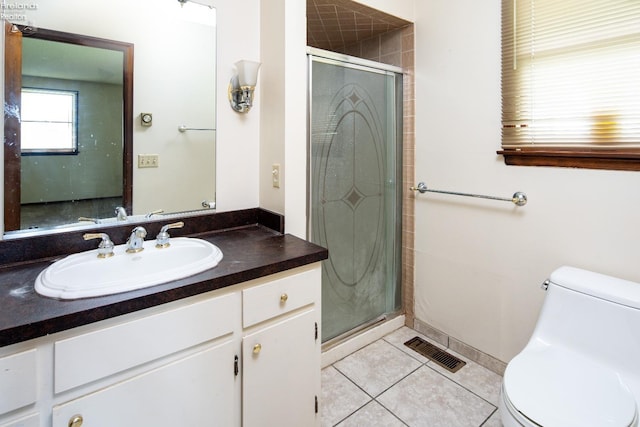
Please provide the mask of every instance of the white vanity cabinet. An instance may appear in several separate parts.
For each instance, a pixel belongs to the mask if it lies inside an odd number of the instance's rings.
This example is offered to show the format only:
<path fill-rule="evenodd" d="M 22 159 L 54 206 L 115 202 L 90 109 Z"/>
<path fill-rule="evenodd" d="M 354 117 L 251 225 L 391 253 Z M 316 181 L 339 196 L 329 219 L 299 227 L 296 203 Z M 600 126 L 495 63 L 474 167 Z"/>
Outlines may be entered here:
<path fill-rule="evenodd" d="M 320 268 L 296 275 L 282 278 L 261 286 L 248 288 L 243 291 L 243 340 L 242 347 L 243 373 L 242 380 L 243 396 L 242 415 L 244 427 L 279 426 L 283 427 L 318 426 L 320 419 L 318 405 L 320 389 L 320 357 L 321 351 L 320 328 Z"/>
<path fill-rule="evenodd" d="M 320 426 L 317 402 L 320 391 L 320 263 L 309 265 L 152 308 L 0 349 L 0 427 L 112 427 L 196 425 L 201 426 Z"/>
<path fill-rule="evenodd" d="M 237 318 L 240 313 L 240 298 L 237 292 L 210 298 L 160 313 L 54 342 L 54 392 L 58 394 L 79 388 L 89 391 L 78 397 L 53 406 L 53 427 L 106 426 L 151 426 L 206 425 L 212 420 L 221 425 L 237 425 L 232 407 L 235 400 L 235 341 Z M 131 374 L 120 374 L 130 370 Z"/>

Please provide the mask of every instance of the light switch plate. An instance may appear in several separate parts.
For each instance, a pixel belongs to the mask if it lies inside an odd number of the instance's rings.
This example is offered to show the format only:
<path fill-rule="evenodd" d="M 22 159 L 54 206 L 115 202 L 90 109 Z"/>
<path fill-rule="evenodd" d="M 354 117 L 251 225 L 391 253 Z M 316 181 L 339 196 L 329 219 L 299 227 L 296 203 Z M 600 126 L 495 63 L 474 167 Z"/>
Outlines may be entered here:
<path fill-rule="evenodd" d="M 157 154 L 141 154 L 139 155 L 138 156 L 138 168 L 155 168 L 159 167 L 159 155 Z"/>
<path fill-rule="evenodd" d="M 274 188 L 280 188 L 280 165 L 278 164 L 273 164 L 272 167 L 272 184 Z"/>

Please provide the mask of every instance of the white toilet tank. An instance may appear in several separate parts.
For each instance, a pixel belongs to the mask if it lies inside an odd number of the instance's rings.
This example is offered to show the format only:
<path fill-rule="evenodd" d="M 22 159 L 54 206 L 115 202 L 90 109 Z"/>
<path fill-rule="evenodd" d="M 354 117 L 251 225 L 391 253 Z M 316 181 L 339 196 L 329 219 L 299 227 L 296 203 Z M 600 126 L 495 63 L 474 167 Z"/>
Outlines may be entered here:
<path fill-rule="evenodd" d="M 572 267 L 561 267 L 553 272 L 548 281 L 547 294 L 535 329 L 531 341 L 539 339 L 551 345 L 565 346 L 585 356 L 610 365 L 614 365 L 617 369 L 639 375 L 640 367 L 640 284 Z"/>

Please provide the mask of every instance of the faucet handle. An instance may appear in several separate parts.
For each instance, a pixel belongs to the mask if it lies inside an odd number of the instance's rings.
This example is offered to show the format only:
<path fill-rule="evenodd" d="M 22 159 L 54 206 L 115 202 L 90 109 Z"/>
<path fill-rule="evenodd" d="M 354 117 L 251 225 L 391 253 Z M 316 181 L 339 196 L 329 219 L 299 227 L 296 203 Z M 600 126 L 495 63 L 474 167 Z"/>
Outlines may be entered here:
<path fill-rule="evenodd" d="M 80 222 L 89 221 L 87 222 L 92 222 L 96 224 L 100 223 L 99 222 L 99 219 L 96 218 L 82 217 L 83 216 L 79 217 L 77 221 Z"/>
<path fill-rule="evenodd" d="M 106 258 L 110 257 L 114 255 L 113 248 L 114 250 L 114 244 L 106 233 L 87 233 L 83 235 L 84 240 L 89 240 L 99 238 L 103 239 L 98 246 L 98 258 Z"/>
<path fill-rule="evenodd" d="M 170 246 L 169 240 L 170 238 L 168 231 L 170 229 L 181 228 L 184 226 L 184 222 L 180 221 L 179 222 L 168 224 L 163 226 L 160 231 L 156 237 L 156 248 L 165 248 Z"/>
<path fill-rule="evenodd" d="M 152 217 L 154 215 L 156 215 L 164 213 L 164 210 L 162 209 L 158 209 L 147 213 L 145 216 L 146 219 L 148 219 Z"/>

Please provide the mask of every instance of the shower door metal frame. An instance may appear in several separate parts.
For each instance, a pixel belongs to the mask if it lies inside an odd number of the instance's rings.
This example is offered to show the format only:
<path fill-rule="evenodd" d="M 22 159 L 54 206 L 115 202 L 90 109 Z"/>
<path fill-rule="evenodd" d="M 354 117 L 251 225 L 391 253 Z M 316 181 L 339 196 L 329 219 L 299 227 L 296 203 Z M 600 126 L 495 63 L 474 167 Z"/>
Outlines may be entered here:
<path fill-rule="evenodd" d="M 395 201 L 397 208 L 396 234 L 398 238 L 394 242 L 394 253 L 396 253 L 396 265 L 394 277 L 396 281 L 395 292 L 399 301 L 400 308 L 396 311 L 385 313 L 342 334 L 323 342 L 323 351 L 343 341 L 351 336 L 361 332 L 403 313 L 402 284 L 402 201 L 403 193 L 402 189 L 403 169 L 403 122 L 403 69 L 399 67 L 338 53 L 311 47 L 307 47 L 308 68 L 307 119 L 307 187 L 306 202 L 307 224 L 306 232 L 307 240 L 311 240 L 312 226 L 311 193 L 313 186 L 312 167 L 311 163 L 313 134 L 312 117 L 312 65 L 314 61 L 370 72 L 394 76 L 397 103 L 392 125 L 396 131 L 395 139 L 396 143 L 395 149 L 396 189 Z"/>

